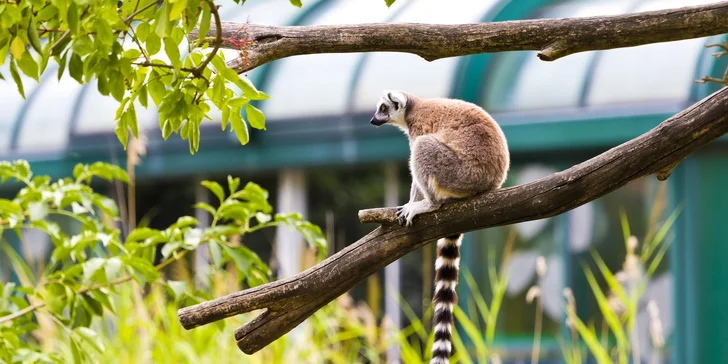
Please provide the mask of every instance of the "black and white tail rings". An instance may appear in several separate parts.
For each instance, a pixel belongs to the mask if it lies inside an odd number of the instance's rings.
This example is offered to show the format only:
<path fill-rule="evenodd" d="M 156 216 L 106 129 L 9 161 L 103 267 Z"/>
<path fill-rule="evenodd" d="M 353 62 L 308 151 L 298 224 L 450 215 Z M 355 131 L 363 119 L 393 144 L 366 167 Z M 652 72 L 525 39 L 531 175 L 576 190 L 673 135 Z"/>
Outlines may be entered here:
<path fill-rule="evenodd" d="M 459 234 L 437 240 L 437 257 L 435 267 L 435 289 L 433 298 L 434 314 L 433 322 L 434 332 L 434 340 L 432 348 L 432 358 L 429 364 L 448 364 L 452 351 L 452 333 L 454 320 L 453 309 L 457 302 L 456 288 L 458 281 L 460 257 L 460 248 L 463 235 Z"/>

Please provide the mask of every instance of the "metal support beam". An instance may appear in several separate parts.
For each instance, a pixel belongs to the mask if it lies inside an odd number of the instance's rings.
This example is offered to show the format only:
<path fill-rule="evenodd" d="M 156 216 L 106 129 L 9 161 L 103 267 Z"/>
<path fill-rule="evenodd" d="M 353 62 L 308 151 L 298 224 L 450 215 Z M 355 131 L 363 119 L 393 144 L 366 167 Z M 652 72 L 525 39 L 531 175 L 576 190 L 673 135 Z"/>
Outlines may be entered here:
<path fill-rule="evenodd" d="M 398 260 L 385 267 L 385 315 L 390 319 L 392 324 L 391 329 L 393 333 L 401 329 L 401 310 L 397 299 L 400 294 L 400 261 Z M 398 166 L 394 163 L 389 162 L 385 166 L 385 197 L 384 206 L 399 206 L 399 191 Z M 387 350 L 387 363 L 400 363 L 399 347 L 396 345 L 392 345 Z"/>
<path fill-rule="evenodd" d="M 208 247 L 202 247 L 195 250 L 194 268 L 195 276 L 195 283 L 198 288 L 209 288 L 210 258 Z M 200 177 L 195 180 L 195 201 L 198 202 L 210 203 L 208 190 L 199 183 L 205 178 Z M 195 209 L 195 217 L 198 221 L 198 228 L 203 229 L 210 226 L 210 214 L 206 211 L 202 209 Z"/>
<path fill-rule="evenodd" d="M 301 213 L 305 218 L 307 214 L 307 188 L 305 171 L 297 169 L 282 169 L 279 175 L 278 192 L 276 212 L 282 213 L 295 212 Z M 281 225 L 276 229 L 276 255 L 278 263 L 278 278 L 281 279 L 292 276 L 301 271 L 301 264 L 304 242 L 303 237 L 295 229 Z"/>

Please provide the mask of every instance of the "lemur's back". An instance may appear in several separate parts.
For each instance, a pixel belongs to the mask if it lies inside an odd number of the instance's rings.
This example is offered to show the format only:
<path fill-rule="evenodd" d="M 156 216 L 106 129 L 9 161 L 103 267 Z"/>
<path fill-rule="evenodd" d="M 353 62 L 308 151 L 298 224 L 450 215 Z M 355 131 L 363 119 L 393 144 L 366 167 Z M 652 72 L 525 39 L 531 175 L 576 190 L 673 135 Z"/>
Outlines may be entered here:
<path fill-rule="evenodd" d="M 432 135 L 455 152 L 461 160 L 463 172 L 462 178 L 476 183 L 466 183 L 476 189 L 468 192 L 475 194 L 501 187 L 505 180 L 505 175 L 510 166 L 510 162 L 506 139 L 501 129 L 487 112 L 475 104 L 455 99 L 435 98 L 428 99 L 417 98 L 407 113 L 409 136 L 411 141 L 422 135 Z"/>

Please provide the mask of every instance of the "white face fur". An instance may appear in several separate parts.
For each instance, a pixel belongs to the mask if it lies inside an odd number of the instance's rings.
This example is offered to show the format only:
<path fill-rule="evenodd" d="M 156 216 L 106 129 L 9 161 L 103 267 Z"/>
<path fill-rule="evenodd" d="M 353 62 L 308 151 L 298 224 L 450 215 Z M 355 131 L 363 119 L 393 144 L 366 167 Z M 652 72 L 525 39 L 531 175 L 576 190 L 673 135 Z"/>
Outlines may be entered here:
<path fill-rule="evenodd" d="M 370 122 L 377 127 L 385 124 L 389 124 L 397 126 L 406 131 L 407 127 L 405 120 L 405 108 L 407 100 L 405 94 L 399 91 L 385 91 L 384 94 L 377 104 L 377 108 L 375 113 Z"/>

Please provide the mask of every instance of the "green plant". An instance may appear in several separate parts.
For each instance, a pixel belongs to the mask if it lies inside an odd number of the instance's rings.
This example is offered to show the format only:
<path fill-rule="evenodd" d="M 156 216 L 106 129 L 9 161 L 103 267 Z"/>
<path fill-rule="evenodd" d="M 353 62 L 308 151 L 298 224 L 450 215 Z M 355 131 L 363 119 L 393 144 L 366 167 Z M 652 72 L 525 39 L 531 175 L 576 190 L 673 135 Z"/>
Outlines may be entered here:
<path fill-rule="evenodd" d="M 212 180 L 202 182 L 219 200 L 218 208 L 201 202 L 194 205 L 212 214 L 212 224 L 206 227 L 199 226 L 195 217 L 183 216 L 165 230 L 138 227 L 123 238 L 119 229 L 105 222 L 104 216 L 118 217 L 118 209 L 114 200 L 93 191 L 90 184 L 95 177 L 110 181 L 129 181 L 127 173 L 119 167 L 102 163 L 75 166 L 72 178 L 65 178 L 52 182 L 48 176 L 34 176 L 27 162 L 20 160 L 12 163 L 0 161 L 0 183 L 12 179 L 24 185 L 13 199 L 0 199 L 0 230 L 7 234 L 14 233 L 23 241 L 22 228 L 37 229 L 47 233 L 53 245 L 50 260 L 39 275 L 34 274 L 18 253 L 2 240 L 2 249 L 21 282 L 20 286 L 10 283 L 0 282 L 0 360 L 7 363 L 24 362 L 62 362 L 63 353 L 55 350 L 57 345 L 43 346 L 32 344 L 45 342 L 36 333 L 60 331 L 68 344 L 67 351 L 75 363 L 90 360 L 93 352 L 102 350 L 98 332 L 91 328 L 95 320 L 117 314 L 113 302 L 119 294 L 119 285 L 135 282 L 134 296 L 141 299 L 142 290 L 164 288 L 177 304 L 198 302 L 203 296 L 186 282 L 166 279 L 164 268 L 181 259 L 189 252 L 202 247 L 209 249 L 213 267 L 219 270 L 228 262 L 235 268 L 240 284 L 251 287 L 268 281 L 270 273 L 266 264 L 252 251 L 245 246 L 234 243 L 235 238 L 262 229 L 282 224 L 290 225 L 300 231 L 311 246 L 321 251 L 325 241 L 320 228 L 303 220 L 299 214 L 272 214 L 266 190 L 251 182 L 240 188 L 240 179 L 229 177 L 227 190 Z M 75 222 L 78 232 L 64 231 L 59 224 L 48 218 L 52 216 L 63 216 Z"/>
<path fill-rule="evenodd" d="M 648 283 L 669 248 L 668 233 L 681 211 L 677 208 L 655 232 L 649 231 L 641 247 L 636 237 L 631 235 L 626 213 L 622 212 L 621 219 L 627 254 L 621 270 L 615 274 L 609 269 L 597 252 L 591 253 L 601 275 L 607 283 L 609 291 L 605 293 L 600 286 L 594 273 L 584 264 L 584 271 L 590 287 L 597 301 L 599 309 L 604 318 L 604 331 L 601 340 L 593 324 L 587 325 L 576 314 L 574 299 L 570 291 L 566 292 L 568 302 L 566 312 L 573 332 L 577 332 L 586 345 L 590 354 L 600 363 L 627 363 L 631 354 L 635 362 L 639 361 L 640 353 L 634 342 L 637 338 L 632 335 L 638 310 L 638 305 Z M 582 352 L 574 344 L 570 349 L 565 348 L 565 357 L 574 357 L 575 351 Z M 607 339 L 609 332 L 613 335 L 616 343 L 612 346 Z M 654 344 L 661 345 L 664 339 L 653 336 Z M 647 306 L 655 304 L 651 302 Z"/>

